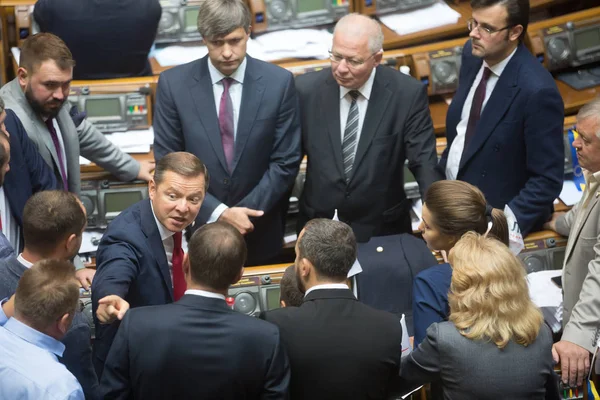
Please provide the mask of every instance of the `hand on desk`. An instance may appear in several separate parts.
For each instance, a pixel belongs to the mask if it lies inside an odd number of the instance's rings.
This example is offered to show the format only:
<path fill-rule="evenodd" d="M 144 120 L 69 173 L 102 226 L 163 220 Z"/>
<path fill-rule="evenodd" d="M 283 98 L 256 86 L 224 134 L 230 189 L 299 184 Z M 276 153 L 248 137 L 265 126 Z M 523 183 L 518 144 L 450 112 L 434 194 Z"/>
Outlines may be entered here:
<path fill-rule="evenodd" d="M 242 235 L 246 235 L 254 230 L 254 226 L 249 218 L 252 217 L 261 217 L 264 213 L 263 211 L 250 209 L 245 207 L 232 207 L 227 209 L 223 212 L 219 218 L 220 221 L 226 222 L 230 224 L 236 228 Z"/>
<path fill-rule="evenodd" d="M 96 315 L 98 319 L 101 324 L 109 324 L 117 320 L 122 320 L 125 314 L 130 307 L 129 303 L 120 297 L 116 295 L 109 295 L 99 300 L 99 303 Z"/>
<path fill-rule="evenodd" d="M 77 279 L 85 290 L 89 290 L 94 276 L 96 271 L 94 269 L 88 268 L 83 268 L 79 270 L 77 270 L 75 274 Z"/>
<path fill-rule="evenodd" d="M 564 212 L 554 212 L 550 221 L 544 223 L 543 227 L 544 229 L 551 230 L 556 232 L 556 220 L 560 217 L 566 213 Z"/>
<path fill-rule="evenodd" d="M 136 179 L 138 179 L 146 181 L 150 181 L 153 177 L 153 171 L 155 167 L 155 162 L 153 161 L 140 161 L 140 169 Z"/>
<path fill-rule="evenodd" d="M 590 353 L 582 347 L 573 343 L 562 340 L 553 345 L 552 350 L 552 354 L 555 362 L 561 362 L 561 372 L 563 382 L 568 384 L 573 387 L 582 385 L 589 371 L 590 365 Z"/>

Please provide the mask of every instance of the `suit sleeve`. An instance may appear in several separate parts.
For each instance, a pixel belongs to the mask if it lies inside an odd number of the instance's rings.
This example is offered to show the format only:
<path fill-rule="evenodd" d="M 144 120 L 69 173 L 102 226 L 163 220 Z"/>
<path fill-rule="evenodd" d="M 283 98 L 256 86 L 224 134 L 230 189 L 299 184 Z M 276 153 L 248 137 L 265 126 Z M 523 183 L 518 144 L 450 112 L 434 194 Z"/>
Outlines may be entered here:
<path fill-rule="evenodd" d="M 405 129 L 404 141 L 409 168 L 417 180 L 422 197 L 432 183 L 443 178 L 436 167 L 437 163 L 436 144 L 432 121 L 429 109 L 428 99 L 425 85 L 417 91 Z"/>
<path fill-rule="evenodd" d="M 115 240 L 105 244 L 101 244 L 98 250 L 97 259 L 99 263 L 97 267 L 97 271 L 92 282 L 92 295 L 94 298 L 93 304 L 97 306 L 97 301 L 102 298 L 109 295 L 116 295 L 122 298 L 126 298 L 132 281 L 136 279 L 139 271 L 139 263 L 135 252 L 131 245 L 122 241 Z"/>
<path fill-rule="evenodd" d="M 51 11 L 48 0 L 40 0 L 35 3 L 35 5 L 33 13 L 33 17 L 35 21 L 38 25 L 41 32 L 47 32 L 49 28 L 49 25 L 51 21 Z"/>
<path fill-rule="evenodd" d="M 63 356 L 62 361 L 66 368 L 72 373 L 82 386 L 86 399 L 91 400 L 100 399 L 99 394 L 99 386 L 97 377 L 92 362 L 92 354 L 90 342 L 91 333 L 89 327 L 86 323 L 78 323 L 77 326 L 72 326 L 64 337 L 62 341 L 65 346 L 65 350 Z"/>
<path fill-rule="evenodd" d="M 7 118 L 14 119 L 15 128 L 19 131 L 13 133 L 19 138 L 26 166 L 27 166 L 32 186 L 32 194 L 40 191 L 56 189 L 58 184 L 55 176 L 53 172 L 40 154 L 36 146 L 29 137 L 26 132 L 24 127 L 19 119 L 12 110 L 7 110 Z"/>
<path fill-rule="evenodd" d="M 130 394 L 132 389 L 130 380 L 129 369 L 129 347 L 128 342 L 129 338 L 130 320 L 131 320 L 130 311 L 125 316 L 119 328 L 107 358 L 101 380 L 100 387 L 100 391 L 103 399 L 125 400 L 130 398 Z"/>
<path fill-rule="evenodd" d="M 168 153 L 181 151 L 185 151 L 185 145 L 181 123 L 179 116 L 167 78 L 165 74 L 161 74 L 158 83 L 156 95 L 156 101 L 154 109 L 153 127 L 155 136 L 153 149 L 155 158 L 157 162 Z"/>
<path fill-rule="evenodd" d="M 438 340 L 439 334 L 439 328 L 437 323 L 431 326 L 427 331 L 427 335 L 424 341 L 408 356 L 402 359 L 401 366 L 401 377 L 410 382 L 417 385 L 438 381 L 440 378 L 441 368 L 441 358 Z"/>
<path fill-rule="evenodd" d="M 288 390 L 290 382 L 290 368 L 289 361 L 283 347 L 280 335 L 278 331 L 275 336 L 275 346 L 270 361 L 265 380 L 264 389 L 260 397 L 261 400 L 276 400 L 289 399 Z"/>
<path fill-rule="evenodd" d="M 291 188 L 298 173 L 301 160 L 301 139 L 299 113 L 299 103 L 292 75 L 288 74 L 285 91 L 279 109 L 269 167 L 258 184 L 238 205 L 268 212 L 272 209 Z"/>
<path fill-rule="evenodd" d="M 116 146 L 112 143 L 86 119 L 76 128 L 79 138 L 80 154 L 108 171 L 122 181 L 130 181 L 136 178 L 140 169 L 140 164 L 128 154 L 124 153 Z"/>
<path fill-rule="evenodd" d="M 448 317 L 448 305 L 445 299 L 431 283 L 429 277 L 432 275 L 420 273 L 415 279 L 413 283 L 413 314 L 414 336 L 414 345 L 417 346 L 425 339 L 427 330 L 433 323 L 442 322 Z"/>
<path fill-rule="evenodd" d="M 524 135 L 523 139 L 526 153 L 526 165 L 527 173 L 530 177 L 523 188 L 516 197 L 511 200 L 508 205 L 516 217 L 523 236 L 529 233 L 547 212 L 561 191 L 564 173 L 564 141 L 563 137 L 564 107 L 562 99 L 555 88 L 546 88 L 539 91 L 530 97 L 527 107 L 523 112 L 525 116 Z"/>
<path fill-rule="evenodd" d="M 579 201 L 575 206 L 571 208 L 568 212 L 560 217 L 556 221 L 556 232 L 564 236 L 569 236 L 570 231 L 577 215 L 578 210 L 580 206 Z"/>

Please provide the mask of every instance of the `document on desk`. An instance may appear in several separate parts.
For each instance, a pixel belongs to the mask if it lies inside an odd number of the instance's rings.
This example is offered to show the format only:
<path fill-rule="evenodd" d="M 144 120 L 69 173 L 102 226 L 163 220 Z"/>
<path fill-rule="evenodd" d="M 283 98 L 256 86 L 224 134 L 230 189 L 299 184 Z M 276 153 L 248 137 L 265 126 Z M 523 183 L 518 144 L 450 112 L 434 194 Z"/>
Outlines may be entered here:
<path fill-rule="evenodd" d="M 539 307 L 542 312 L 544 319 L 555 333 L 561 330 L 562 323 L 562 307 L 563 301 L 562 290 L 555 284 L 551 280 L 552 277 L 561 276 L 563 270 L 548 270 L 531 273 L 527 275 L 527 279 L 530 297 L 534 304 Z"/>
<path fill-rule="evenodd" d="M 579 202 L 582 198 L 583 192 L 578 190 L 573 180 L 565 180 L 559 197 L 567 206 L 572 206 Z"/>
<path fill-rule="evenodd" d="M 154 138 L 153 128 L 151 127 L 144 130 L 133 130 L 122 132 L 117 132 L 108 134 L 104 134 L 106 138 L 123 151 L 127 153 L 148 153 L 152 144 L 153 144 Z"/>
<path fill-rule="evenodd" d="M 451 8 L 445 2 L 441 1 L 428 7 L 412 11 L 401 13 L 397 13 L 385 16 L 379 18 L 382 23 L 400 35 L 406 35 L 411 33 L 418 32 L 439 27 L 445 25 L 456 24 L 462 15 Z"/>

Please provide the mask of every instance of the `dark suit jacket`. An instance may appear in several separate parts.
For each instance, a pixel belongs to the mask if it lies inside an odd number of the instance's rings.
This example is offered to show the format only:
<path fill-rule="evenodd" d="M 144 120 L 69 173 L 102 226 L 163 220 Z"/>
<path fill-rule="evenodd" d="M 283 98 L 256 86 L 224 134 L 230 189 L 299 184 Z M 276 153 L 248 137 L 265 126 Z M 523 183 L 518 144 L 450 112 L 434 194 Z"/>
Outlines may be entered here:
<path fill-rule="evenodd" d="M 154 152 L 157 161 L 167 153 L 177 151 L 188 151 L 199 157 L 207 166 L 211 179 L 197 222 L 204 224 L 219 204 L 263 210 L 265 214 L 253 221 L 256 230 L 246 237 L 248 248 L 248 265 L 264 263 L 278 254 L 282 250 L 284 221 L 291 189 L 299 169 L 301 158 L 297 96 L 291 73 L 277 66 L 247 57 L 247 61 L 236 138 L 232 173 L 228 171 L 222 145 L 207 57 L 163 72 L 159 79 L 154 117 L 154 129 L 155 133 Z"/>
<path fill-rule="evenodd" d="M 97 269 L 92 284 L 92 304 L 95 323 L 94 362 L 98 376 L 101 377 L 103 365 L 118 328 L 118 322 L 108 325 L 99 324 L 96 315 L 98 300 L 108 295 L 117 295 L 129 302 L 131 307 L 168 304 L 173 301 L 172 283 L 166 255 L 150 204 L 150 200 L 146 199 L 132 205 L 111 222 L 102 238 L 97 251 Z"/>
<path fill-rule="evenodd" d="M 376 72 L 372 90 L 356 153 L 351 180 L 346 184 L 343 166 L 340 124 L 340 88 L 333 77 L 330 69 L 298 76 L 296 82 L 300 99 L 303 149 L 308 158 L 306 180 L 300 202 L 299 232 L 308 220 L 321 217 L 332 218 L 334 210 L 338 208 L 339 219 L 351 225 L 359 242 L 367 242 L 370 237 L 412 232 L 409 212 L 411 205 L 404 192 L 404 165 L 407 160 L 423 194 L 434 181 L 441 178 L 435 168 L 437 160 L 433 129 L 425 86 L 414 79 L 388 67 L 378 66 Z"/>
<path fill-rule="evenodd" d="M 290 374 L 289 364 L 282 347 L 279 333 L 276 327 L 261 320 L 238 313 L 230 309 L 223 300 L 188 294 L 176 303 L 160 306 L 139 308 L 129 311 L 122 322 L 109 355 L 102 380 L 102 392 L 106 399 L 207 399 L 236 399 L 287 399 Z"/>
<path fill-rule="evenodd" d="M 152 72 L 148 59 L 148 54 L 155 38 L 161 14 L 161 7 L 158 0 L 82 0 L 78 1 L 64 0 L 39 0 L 35 5 L 33 16 L 41 31 L 53 33 L 62 39 L 71 51 L 77 64 L 73 72 L 74 79 L 105 79 L 138 76 L 151 76 Z"/>
<path fill-rule="evenodd" d="M 6 109 L 5 126 L 10 135 L 10 170 L 6 173 L 3 186 L 11 212 L 18 225 L 22 227 L 23 210 L 26 202 L 34 193 L 45 190 L 52 190 L 57 188 L 57 182 L 53 172 L 41 156 L 35 145 L 28 136 L 20 120 L 12 110 Z M 21 249 L 15 249 L 17 253 L 21 253 L 23 246 L 23 241 L 21 236 Z"/>
<path fill-rule="evenodd" d="M 61 341 L 65 346 L 63 357 L 59 357 L 59 361 L 74 375 L 81 385 L 87 400 L 100 399 L 98 380 L 92 364 L 92 354 L 90 340 L 91 334 L 87 319 L 81 312 L 76 312 L 71 325 L 66 334 Z M 19 281 L 26 269 L 26 267 L 20 263 L 16 257 L 5 260 L 0 260 L 0 299 L 8 298 L 15 293 Z"/>
<path fill-rule="evenodd" d="M 553 361 L 551 351 L 553 342 L 551 332 L 545 325 L 541 326 L 537 339 L 533 343 L 526 347 L 510 341 L 504 349 L 499 349 L 493 342 L 481 340 L 472 340 L 462 336 L 452 322 L 434 323 L 427 331 L 427 337 L 419 347 L 402 360 L 401 376 L 415 383 L 440 382 L 443 389 L 443 399 L 480 400 L 495 400 L 499 399 L 526 400 L 558 399 L 557 383 L 553 370 Z"/>
<path fill-rule="evenodd" d="M 507 203 L 516 217 L 523 236 L 540 227 L 551 215 L 554 200 L 561 192 L 564 173 L 564 145 L 563 138 L 564 110 L 562 98 L 550 73 L 536 60 L 525 46 L 521 44 L 501 75 L 482 113 L 474 135 L 460 163 L 457 179 L 469 182 L 482 190 L 489 204 L 502 210 Z M 442 156 L 439 166 L 445 173 L 448 152 L 456 135 L 456 127 L 460 121 L 463 105 L 482 63 L 482 59 L 472 55 L 470 40 L 464 47 L 459 80 L 460 84 L 447 113 L 446 124 L 447 147 Z"/>
<path fill-rule="evenodd" d="M 399 373 L 402 331 L 399 319 L 392 314 L 374 309 L 357 301 L 351 291 L 346 289 L 318 289 L 309 293 L 300 307 L 288 307 L 267 312 L 260 317 L 277 325 L 289 357 L 292 371 L 290 393 L 292 400 L 385 399 Z"/>

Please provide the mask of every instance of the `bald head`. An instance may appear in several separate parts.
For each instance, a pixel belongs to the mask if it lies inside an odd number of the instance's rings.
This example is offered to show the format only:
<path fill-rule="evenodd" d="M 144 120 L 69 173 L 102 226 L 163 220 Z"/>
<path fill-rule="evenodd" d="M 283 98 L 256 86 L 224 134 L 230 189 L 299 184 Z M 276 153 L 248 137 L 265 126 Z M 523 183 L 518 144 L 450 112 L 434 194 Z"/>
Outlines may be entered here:
<path fill-rule="evenodd" d="M 368 49 L 370 53 L 375 53 L 382 49 L 383 43 L 383 34 L 380 26 L 378 22 L 366 16 L 356 13 L 352 13 L 341 18 L 336 24 L 334 32 L 334 41 L 337 34 L 352 37 L 358 42 L 365 40 L 367 41 Z"/>

